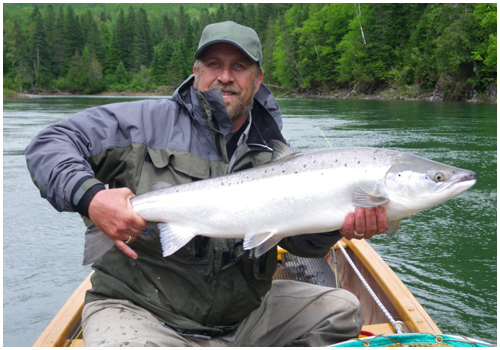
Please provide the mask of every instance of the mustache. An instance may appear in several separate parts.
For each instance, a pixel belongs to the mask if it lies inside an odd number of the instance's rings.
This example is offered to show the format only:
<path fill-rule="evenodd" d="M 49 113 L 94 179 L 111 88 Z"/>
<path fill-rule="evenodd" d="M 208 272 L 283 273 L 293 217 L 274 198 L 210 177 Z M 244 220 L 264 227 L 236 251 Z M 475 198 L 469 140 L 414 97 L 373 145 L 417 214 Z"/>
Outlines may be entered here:
<path fill-rule="evenodd" d="M 232 93 L 239 95 L 241 94 L 241 89 L 240 89 L 235 86 L 231 85 L 221 84 L 216 82 L 209 87 L 209 91 L 215 90 L 219 90 Z"/>

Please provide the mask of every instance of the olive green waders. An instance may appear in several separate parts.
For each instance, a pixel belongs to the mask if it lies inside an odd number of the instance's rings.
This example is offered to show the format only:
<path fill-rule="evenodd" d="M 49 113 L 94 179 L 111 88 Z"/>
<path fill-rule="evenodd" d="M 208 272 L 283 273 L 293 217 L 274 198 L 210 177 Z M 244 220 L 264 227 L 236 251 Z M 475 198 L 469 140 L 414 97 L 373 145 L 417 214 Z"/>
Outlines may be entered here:
<path fill-rule="evenodd" d="M 110 299 L 92 302 L 85 306 L 83 313 L 83 335 L 86 346 L 247 346 L 323 346 L 357 337 L 361 328 L 363 317 L 359 302 L 355 296 L 348 291 L 287 280 L 275 280 L 270 291 L 263 299 L 261 306 L 250 314 L 238 327 L 235 332 L 219 337 L 211 338 L 203 335 L 181 334 L 166 325 L 149 312 L 127 301 Z"/>

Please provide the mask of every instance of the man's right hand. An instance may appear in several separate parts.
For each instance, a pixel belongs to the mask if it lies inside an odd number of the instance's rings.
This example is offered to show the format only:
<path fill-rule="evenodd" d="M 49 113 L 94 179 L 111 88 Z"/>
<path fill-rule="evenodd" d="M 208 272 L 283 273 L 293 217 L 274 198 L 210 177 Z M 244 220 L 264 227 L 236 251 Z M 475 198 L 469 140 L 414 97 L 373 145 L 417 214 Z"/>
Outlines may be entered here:
<path fill-rule="evenodd" d="M 124 253 L 132 259 L 137 259 L 137 253 L 130 248 L 125 242 L 129 240 L 129 243 L 134 241 L 136 237 L 140 236 L 147 226 L 147 222 L 140 217 L 133 209 L 130 200 L 135 195 L 127 188 L 101 190 L 95 195 L 90 203 L 88 212 L 90 218 L 99 230 L 100 230 L 112 239 L 116 246 Z"/>

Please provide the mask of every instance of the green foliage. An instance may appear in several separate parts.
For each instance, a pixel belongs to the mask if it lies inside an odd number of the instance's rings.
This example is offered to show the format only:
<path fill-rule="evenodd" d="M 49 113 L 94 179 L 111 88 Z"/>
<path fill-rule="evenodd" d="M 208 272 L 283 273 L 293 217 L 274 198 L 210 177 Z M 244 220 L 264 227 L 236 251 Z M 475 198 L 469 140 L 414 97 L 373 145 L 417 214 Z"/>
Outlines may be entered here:
<path fill-rule="evenodd" d="M 167 3 L 121 4 L 117 3 L 75 4 L 6 4 L 4 8 L 4 35 L 3 56 L 4 88 L 16 91 L 54 89 L 93 93 L 108 89 L 142 91 L 163 86 L 176 87 L 192 72 L 193 55 L 203 28 L 209 23 L 232 20 L 255 29 L 260 36 L 264 55 L 265 83 L 282 86 L 287 91 L 326 92 L 333 89 L 343 88 L 368 93 L 387 86 L 393 87 L 404 95 L 412 95 L 441 86 L 455 96 L 474 90 L 480 94 L 496 84 L 497 66 L 497 6 L 493 3 L 418 3 L 293 3 L 255 3 L 181 4 Z"/>

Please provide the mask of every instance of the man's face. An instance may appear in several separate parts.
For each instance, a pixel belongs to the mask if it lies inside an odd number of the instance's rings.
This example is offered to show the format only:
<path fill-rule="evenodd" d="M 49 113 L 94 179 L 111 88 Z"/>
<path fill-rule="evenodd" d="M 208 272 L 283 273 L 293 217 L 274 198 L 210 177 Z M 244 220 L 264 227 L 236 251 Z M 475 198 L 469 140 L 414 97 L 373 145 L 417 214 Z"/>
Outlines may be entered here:
<path fill-rule="evenodd" d="M 230 44 L 222 43 L 218 43 L 210 46 L 199 60 L 200 64 L 194 66 L 193 71 L 195 75 L 194 87 L 202 91 L 221 90 L 226 109 L 233 122 L 233 129 L 238 129 L 243 123 L 252 107 L 254 94 L 258 91 L 263 77 L 263 73 L 249 57 L 236 47 Z"/>

